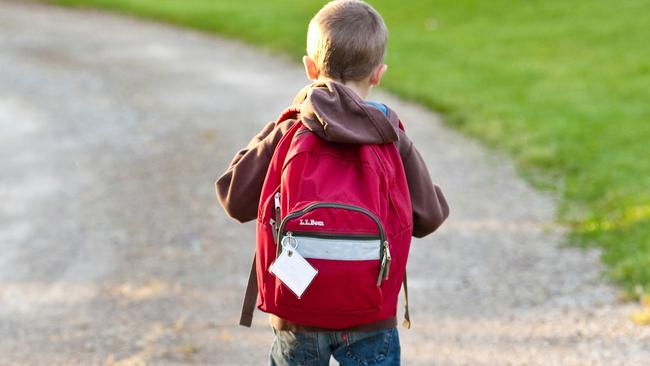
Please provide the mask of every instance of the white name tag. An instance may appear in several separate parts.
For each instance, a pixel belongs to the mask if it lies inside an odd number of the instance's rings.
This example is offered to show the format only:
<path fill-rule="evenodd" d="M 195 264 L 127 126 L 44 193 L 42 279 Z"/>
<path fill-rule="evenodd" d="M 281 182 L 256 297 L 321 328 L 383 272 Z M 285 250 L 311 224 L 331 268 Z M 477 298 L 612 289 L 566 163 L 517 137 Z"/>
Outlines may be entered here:
<path fill-rule="evenodd" d="M 311 282 L 312 282 L 318 271 L 312 266 L 294 249 L 285 248 L 280 255 L 269 267 L 269 271 L 272 273 L 299 298 L 300 298 Z"/>

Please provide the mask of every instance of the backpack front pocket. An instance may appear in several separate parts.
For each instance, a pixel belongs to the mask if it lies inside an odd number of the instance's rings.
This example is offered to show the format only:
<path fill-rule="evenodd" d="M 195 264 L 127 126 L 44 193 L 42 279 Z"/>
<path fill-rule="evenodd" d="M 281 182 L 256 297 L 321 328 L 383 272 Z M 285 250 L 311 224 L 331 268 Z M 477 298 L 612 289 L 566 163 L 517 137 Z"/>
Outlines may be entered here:
<path fill-rule="evenodd" d="M 297 307 L 302 310 L 351 312 L 358 311 L 374 311 L 379 309 L 382 302 L 381 291 L 376 282 L 380 269 L 380 239 L 362 239 L 350 237 L 325 238 L 321 236 L 290 232 L 286 235 L 293 235 L 296 244 L 295 249 L 303 257 L 319 272 L 300 299 L 278 280 L 276 284 L 278 292 L 277 300 L 279 306 Z"/>
<path fill-rule="evenodd" d="M 354 206 L 335 203 L 317 203 L 287 215 L 280 225 L 280 242 L 290 237 L 295 251 L 304 257 L 319 272 L 299 299 L 276 278 L 276 306 L 300 309 L 302 311 L 329 312 L 372 312 L 380 310 L 383 301 L 381 288 L 390 256 L 382 225 L 374 215 L 365 209 Z M 279 244 L 278 253 L 284 249 Z"/>

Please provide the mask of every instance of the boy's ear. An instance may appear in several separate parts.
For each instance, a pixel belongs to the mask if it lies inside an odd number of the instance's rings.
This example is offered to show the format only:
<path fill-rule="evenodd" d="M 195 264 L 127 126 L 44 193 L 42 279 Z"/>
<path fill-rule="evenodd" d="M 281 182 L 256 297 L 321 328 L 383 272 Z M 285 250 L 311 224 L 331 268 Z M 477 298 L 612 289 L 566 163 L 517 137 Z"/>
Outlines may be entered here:
<path fill-rule="evenodd" d="M 387 70 L 388 66 L 388 65 L 384 64 L 380 64 L 375 68 L 371 74 L 369 79 L 370 85 L 374 86 L 378 86 L 380 83 L 383 76 Z"/>
<path fill-rule="evenodd" d="M 311 57 L 307 56 L 303 56 L 303 62 L 305 69 L 306 74 L 309 80 L 316 80 L 319 78 L 319 74 L 320 74 L 315 62 Z"/>

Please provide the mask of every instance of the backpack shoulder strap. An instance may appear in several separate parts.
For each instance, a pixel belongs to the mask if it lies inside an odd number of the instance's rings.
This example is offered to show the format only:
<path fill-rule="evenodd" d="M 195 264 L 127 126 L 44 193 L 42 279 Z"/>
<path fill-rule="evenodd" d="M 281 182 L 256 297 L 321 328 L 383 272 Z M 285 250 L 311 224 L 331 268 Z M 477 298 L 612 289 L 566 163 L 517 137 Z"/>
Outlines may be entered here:
<path fill-rule="evenodd" d="M 405 128 L 401 120 L 398 119 L 398 125 L 399 129 L 405 132 Z"/>
<path fill-rule="evenodd" d="M 295 107 L 289 107 L 283 111 L 275 122 L 276 126 L 286 121 L 291 119 L 295 119 L 299 117 L 300 111 L 300 109 Z"/>

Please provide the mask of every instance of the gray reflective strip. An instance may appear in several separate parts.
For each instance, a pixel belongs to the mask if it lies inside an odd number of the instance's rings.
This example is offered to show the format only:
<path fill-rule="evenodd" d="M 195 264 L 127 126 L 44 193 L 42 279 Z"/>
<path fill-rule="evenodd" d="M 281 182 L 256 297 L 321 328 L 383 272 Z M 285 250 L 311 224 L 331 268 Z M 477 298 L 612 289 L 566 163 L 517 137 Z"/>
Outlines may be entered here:
<path fill-rule="evenodd" d="M 305 258 L 336 260 L 379 260 L 380 256 L 380 240 L 330 239 L 294 236 L 297 242 L 297 251 Z"/>

